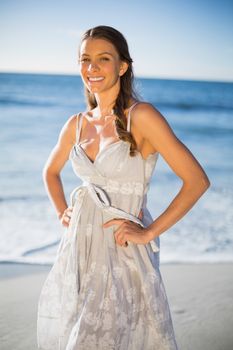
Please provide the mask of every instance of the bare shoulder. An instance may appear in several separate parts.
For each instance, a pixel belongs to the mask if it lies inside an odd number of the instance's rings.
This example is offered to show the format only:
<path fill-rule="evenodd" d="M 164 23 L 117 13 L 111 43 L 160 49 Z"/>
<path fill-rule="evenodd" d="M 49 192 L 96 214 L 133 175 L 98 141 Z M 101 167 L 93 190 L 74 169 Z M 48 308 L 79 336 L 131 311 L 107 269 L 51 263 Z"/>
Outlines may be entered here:
<path fill-rule="evenodd" d="M 140 132 L 145 139 L 149 138 L 150 139 L 153 135 L 157 137 L 162 136 L 166 136 L 163 134 L 169 134 L 175 136 L 173 131 L 166 118 L 162 115 L 160 111 L 151 104 L 147 102 L 142 102 L 135 106 L 135 107 L 132 111 L 132 123 Z"/>
<path fill-rule="evenodd" d="M 76 141 L 76 132 L 78 124 L 80 118 L 82 113 L 77 113 L 79 114 L 75 114 L 71 115 L 65 123 L 60 133 L 59 140 L 61 141 L 63 140 L 67 142 L 67 140 L 70 144 L 74 144 Z"/>
<path fill-rule="evenodd" d="M 132 109 L 131 116 L 131 121 L 132 129 L 135 135 L 138 135 L 138 140 L 141 140 L 142 149 L 144 149 L 145 154 L 157 152 L 162 152 L 161 147 L 164 143 L 169 140 L 177 138 L 165 117 L 150 103 L 146 102 L 140 102 Z"/>
<path fill-rule="evenodd" d="M 154 107 L 151 103 L 147 102 L 140 102 L 133 108 L 132 113 L 131 113 L 133 117 L 130 118 L 132 118 L 131 123 L 136 126 L 139 130 L 142 130 L 142 128 L 149 127 L 152 123 L 153 125 L 157 124 L 164 123 L 162 122 L 167 123 L 167 122 L 166 118 L 162 115 L 158 109 Z"/>
<path fill-rule="evenodd" d="M 152 105 L 149 103 L 138 103 L 132 111 L 132 122 L 142 135 L 142 137 L 148 148 L 150 147 L 155 151 L 159 152 L 170 167 L 175 173 L 178 176 L 184 181 L 190 181 L 190 179 L 195 179 L 194 182 L 199 176 L 206 184 L 210 183 L 204 171 L 199 163 L 192 153 L 175 134 L 165 117 Z"/>

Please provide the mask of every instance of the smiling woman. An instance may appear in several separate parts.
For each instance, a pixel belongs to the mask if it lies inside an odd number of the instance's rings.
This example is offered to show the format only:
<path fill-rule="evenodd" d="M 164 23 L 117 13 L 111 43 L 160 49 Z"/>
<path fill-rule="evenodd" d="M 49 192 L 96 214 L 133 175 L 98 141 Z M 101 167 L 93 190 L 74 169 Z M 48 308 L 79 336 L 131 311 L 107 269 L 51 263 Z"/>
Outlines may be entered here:
<path fill-rule="evenodd" d="M 38 311 L 38 347 L 42 350 L 178 350 L 169 305 L 159 267 L 160 235 L 182 218 L 209 186 L 209 180 L 201 166 L 188 149 L 175 135 L 166 120 L 156 108 L 146 102 L 139 101 L 133 89 L 133 75 L 132 60 L 129 54 L 127 42 L 121 33 L 112 27 L 98 26 L 84 33 L 79 50 L 79 66 L 87 97 L 87 111 L 72 115 L 62 129 L 58 141 L 45 166 L 43 174 L 48 193 L 56 209 L 58 217 L 66 229 L 62 237 L 55 262 L 45 282 L 40 295 Z M 183 182 L 182 188 L 166 210 L 157 218 L 153 220 L 147 208 L 147 195 L 152 175 L 160 152 L 170 167 Z M 65 198 L 60 173 L 69 158 L 77 176 L 83 180 L 83 184 L 71 193 L 69 208 Z"/>
<path fill-rule="evenodd" d="M 96 88 L 100 92 L 113 87 L 118 80 L 119 83 L 119 76 L 124 74 L 128 67 L 126 62 L 121 62 L 118 54 L 116 50 L 113 45 L 105 40 L 101 39 L 91 39 L 83 42 L 81 46 L 80 53 L 80 72 L 84 83 L 91 92 L 94 93 Z"/>

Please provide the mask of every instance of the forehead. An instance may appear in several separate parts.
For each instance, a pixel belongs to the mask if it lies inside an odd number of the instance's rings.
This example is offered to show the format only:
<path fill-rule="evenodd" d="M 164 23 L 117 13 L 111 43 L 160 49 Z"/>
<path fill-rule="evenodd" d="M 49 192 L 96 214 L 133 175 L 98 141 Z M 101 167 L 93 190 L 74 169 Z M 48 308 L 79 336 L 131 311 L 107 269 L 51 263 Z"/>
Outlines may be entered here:
<path fill-rule="evenodd" d="M 88 55 L 95 54 L 97 55 L 104 52 L 108 52 L 113 55 L 117 55 L 118 57 L 118 54 L 113 44 L 110 42 L 104 39 L 97 39 L 89 38 L 85 40 L 84 40 L 80 47 L 80 55 L 85 54 L 90 54 Z"/>

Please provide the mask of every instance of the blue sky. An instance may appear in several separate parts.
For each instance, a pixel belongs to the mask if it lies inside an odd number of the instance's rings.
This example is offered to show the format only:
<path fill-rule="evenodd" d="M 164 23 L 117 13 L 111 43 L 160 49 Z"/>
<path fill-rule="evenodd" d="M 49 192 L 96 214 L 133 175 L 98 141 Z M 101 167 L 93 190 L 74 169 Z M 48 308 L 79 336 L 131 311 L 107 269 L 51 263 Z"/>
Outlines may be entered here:
<path fill-rule="evenodd" d="M 135 75 L 143 77 L 168 78 L 233 81 L 233 0 L 227 0 L 159 0 L 142 0 L 92 0 L 86 1 L 62 0 L 0 0 L 0 45 L 1 49 L 0 66 L 0 71 L 74 74 L 78 74 L 77 57 L 77 50 L 81 33 L 87 29 L 100 24 L 110 25 L 121 31 L 126 37 L 134 63 Z"/>

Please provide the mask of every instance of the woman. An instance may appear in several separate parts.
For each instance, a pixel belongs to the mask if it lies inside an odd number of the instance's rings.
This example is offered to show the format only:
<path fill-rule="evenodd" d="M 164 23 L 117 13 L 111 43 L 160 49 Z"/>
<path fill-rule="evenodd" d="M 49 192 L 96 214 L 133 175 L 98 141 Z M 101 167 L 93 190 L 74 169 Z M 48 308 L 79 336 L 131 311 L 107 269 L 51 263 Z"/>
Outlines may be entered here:
<path fill-rule="evenodd" d="M 164 117 L 151 104 L 138 101 L 132 87 L 133 79 L 132 63 L 125 38 L 114 28 L 106 26 L 98 26 L 87 31 L 82 38 L 79 54 L 79 61 L 81 76 L 85 87 L 89 111 L 71 116 L 63 128 L 59 139 L 44 168 L 44 178 L 47 189 L 61 223 L 68 228 L 62 238 L 57 254 L 56 260 L 44 284 L 39 301 L 38 320 L 38 349 L 55 350 L 105 350 L 115 349 L 124 350 L 154 350 L 177 349 L 171 316 L 167 298 L 159 268 L 159 236 L 173 225 L 187 213 L 209 186 L 209 181 L 201 166 L 191 153 L 175 135 Z M 181 189 L 165 211 L 154 222 L 146 207 L 146 195 L 159 152 L 175 173 L 183 182 Z M 60 173 L 68 158 L 72 163 L 75 172 L 83 181 L 83 185 L 74 190 L 71 196 L 71 207 L 66 202 L 60 177 Z"/>

